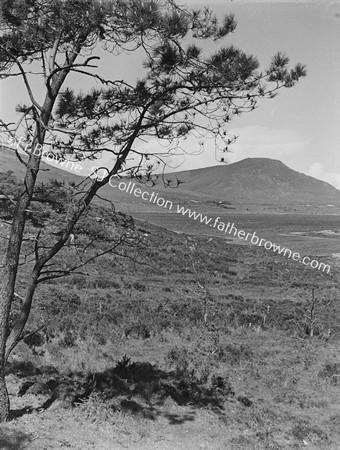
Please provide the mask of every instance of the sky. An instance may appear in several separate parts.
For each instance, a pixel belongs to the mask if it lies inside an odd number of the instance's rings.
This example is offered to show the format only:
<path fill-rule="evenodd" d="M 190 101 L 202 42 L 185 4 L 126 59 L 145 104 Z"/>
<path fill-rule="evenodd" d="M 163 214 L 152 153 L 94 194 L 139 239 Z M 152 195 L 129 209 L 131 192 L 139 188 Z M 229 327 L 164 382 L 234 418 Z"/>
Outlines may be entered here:
<path fill-rule="evenodd" d="M 215 4 L 214 9 L 219 12 L 229 11 L 234 13 L 238 24 L 236 31 L 226 40 L 245 51 L 257 56 L 263 69 L 268 67 L 271 58 L 278 50 L 283 51 L 289 56 L 292 65 L 298 62 L 306 65 L 308 74 L 293 89 L 283 89 L 275 99 L 261 102 L 257 110 L 233 120 L 230 124 L 231 132 L 240 136 L 232 148 L 232 154 L 227 155 L 228 162 L 235 162 L 248 157 L 266 157 L 280 160 L 293 169 L 326 181 L 340 189 L 340 2 L 320 1 L 283 2 L 279 1 L 262 2 L 233 0 L 232 2 L 222 1 Z M 185 161 L 184 168 L 203 166 L 211 163 L 208 153 L 197 156 L 195 162 Z"/>
<path fill-rule="evenodd" d="M 265 157 L 280 160 L 291 168 L 298 171 L 328 182 L 340 190 L 340 2 L 321 0 L 283 2 L 279 0 L 261 1 L 222 0 L 205 2 L 203 6 L 209 5 L 219 17 L 230 12 L 234 13 L 238 25 L 234 33 L 224 40 L 223 44 L 233 44 L 241 49 L 258 57 L 261 69 L 265 69 L 269 66 L 272 56 L 279 51 L 285 52 L 290 58 L 292 67 L 299 62 L 307 66 L 308 75 L 291 89 L 283 89 L 274 100 L 260 100 L 258 109 L 248 114 L 244 114 L 230 122 L 230 133 L 238 135 L 237 141 L 232 147 L 232 152 L 224 155 L 227 162 L 232 163 L 248 157 Z M 0 82 L 0 118 L 6 121 L 13 120 L 14 106 L 25 98 L 24 89 L 18 86 L 18 81 L 15 77 Z M 210 166 L 218 164 L 212 142 L 206 141 L 203 153 L 171 161 L 172 170 L 185 170 Z M 102 73 L 130 80 L 139 73 L 140 60 L 126 56 L 120 59 L 119 66 L 103 59 Z M 189 138 L 186 144 L 192 153 L 199 149 L 198 143 Z M 201 5 L 192 0 L 181 0 L 176 3 L 197 6 Z M 206 51 L 213 50 L 215 44 L 211 42 L 205 46 Z M 81 88 L 86 89 L 87 84 L 70 79 L 77 82 Z M 151 142 L 146 145 L 153 149 L 159 144 Z M 38 83 L 35 87 L 39 98 Z"/>

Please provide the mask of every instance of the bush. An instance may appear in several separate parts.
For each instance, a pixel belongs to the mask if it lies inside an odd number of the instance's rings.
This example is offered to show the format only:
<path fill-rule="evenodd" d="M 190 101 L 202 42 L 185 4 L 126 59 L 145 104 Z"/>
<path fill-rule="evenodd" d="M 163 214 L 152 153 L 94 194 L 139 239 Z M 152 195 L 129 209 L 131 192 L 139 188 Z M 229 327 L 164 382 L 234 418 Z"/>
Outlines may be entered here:
<path fill-rule="evenodd" d="M 189 354 L 187 349 L 183 347 L 182 348 L 175 346 L 166 355 L 165 359 L 170 368 L 174 367 L 176 372 L 177 376 L 182 376 L 188 374 L 189 364 Z"/>
<path fill-rule="evenodd" d="M 328 437 L 326 433 L 319 427 L 311 424 L 309 424 L 305 421 L 300 421 L 292 428 L 292 434 L 296 440 L 301 442 L 305 441 L 309 441 L 312 443 L 316 444 L 322 441 L 327 441 Z"/>
<path fill-rule="evenodd" d="M 144 292 L 147 290 L 147 287 L 143 284 L 137 281 L 133 284 L 133 288 L 139 291 Z"/>
<path fill-rule="evenodd" d="M 67 348 L 75 346 L 76 342 L 76 335 L 72 332 L 73 331 L 67 330 L 64 335 L 60 338 L 59 343 L 60 346 L 64 348 Z"/>
<path fill-rule="evenodd" d="M 46 339 L 43 333 L 40 332 L 32 334 L 31 335 L 28 331 L 27 336 L 25 336 L 23 340 L 30 348 L 35 347 L 39 347 L 43 345 L 46 341 Z"/>
<path fill-rule="evenodd" d="M 340 379 L 340 363 L 336 362 L 326 362 L 324 365 L 323 369 L 320 371 L 318 375 L 319 377 L 328 379 L 332 384 L 338 384 Z"/>
<path fill-rule="evenodd" d="M 247 360 L 252 360 L 252 352 L 248 346 L 234 346 L 230 344 L 225 345 L 219 345 L 215 354 L 220 361 L 226 362 L 232 365 L 238 365 L 241 363 L 242 359 Z"/>
<path fill-rule="evenodd" d="M 137 338 L 146 339 L 150 338 L 151 334 L 149 327 L 144 323 L 142 322 L 136 322 L 129 325 L 125 328 L 124 333 L 126 337 L 133 337 Z"/>

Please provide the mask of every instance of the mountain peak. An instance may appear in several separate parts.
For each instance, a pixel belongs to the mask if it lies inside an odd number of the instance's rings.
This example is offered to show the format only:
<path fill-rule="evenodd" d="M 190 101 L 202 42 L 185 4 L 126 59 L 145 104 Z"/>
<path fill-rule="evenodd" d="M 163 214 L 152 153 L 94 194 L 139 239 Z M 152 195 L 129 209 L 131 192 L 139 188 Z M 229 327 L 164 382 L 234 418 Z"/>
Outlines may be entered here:
<path fill-rule="evenodd" d="M 282 161 L 268 158 L 248 158 L 231 164 L 175 173 L 177 178 L 183 182 L 179 190 L 205 195 L 213 196 L 217 199 L 228 201 L 263 203 L 340 203 L 340 191 L 329 184 L 298 172 L 286 166 Z"/>
<path fill-rule="evenodd" d="M 230 164 L 168 174 L 167 178 L 178 179 L 182 182 L 177 189 L 178 193 L 182 192 L 186 195 L 208 197 L 225 201 L 264 204 L 268 203 L 285 204 L 296 204 L 317 203 L 326 204 L 330 203 L 340 205 L 340 191 L 329 184 L 291 169 L 279 160 L 267 158 L 246 158 L 246 159 Z M 22 176 L 25 172 L 25 167 L 19 163 L 14 152 L 9 150 L 2 145 L 0 155 L 1 162 L 0 171 L 4 172 L 13 170 L 17 176 Z M 63 180 L 70 180 L 78 177 L 65 171 L 43 164 L 45 170 L 39 173 L 39 179 L 55 178 Z"/>

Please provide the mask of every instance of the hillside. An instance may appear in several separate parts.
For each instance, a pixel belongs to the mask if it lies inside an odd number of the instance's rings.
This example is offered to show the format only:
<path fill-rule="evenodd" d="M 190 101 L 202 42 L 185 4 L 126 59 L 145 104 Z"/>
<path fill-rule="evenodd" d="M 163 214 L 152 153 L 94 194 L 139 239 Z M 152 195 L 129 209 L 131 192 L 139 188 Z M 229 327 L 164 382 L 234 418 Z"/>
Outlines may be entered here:
<path fill-rule="evenodd" d="M 339 269 L 333 265 L 330 275 L 256 246 L 231 245 L 227 240 L 174 233 L 165 228 L 136 223 L 136 232 L 140 238 L 138 245 L 105 254 L 69 277 L 48 280 L 40 285 L 37 291 L 25 336 L 10 357 L 6 376 L 11 402 L 11 421 L 0 426 L 0 449 L 86 449 L 171 450 L 224 449 L 247 450 L 282 449 L 339 450 L 339 382 L 340 372 L 339 349 L 340 336 Z M 76 234 L 75 244 L 65 246 L 63 255 L 55 262 L 65 269 L 65 262 L 75 262 L 100 228 L 96 211 Z M 0 153 L 1 171 L 13 169 L 17 175 L 21 169 L 13 154 Z M 18 272 L 18 293 L 24 291 L 29 267 L 23 263 Z M 110 235 L 95 241 L 93 252 L 102 251 L 109 243 Z M 52 169 L 41 176 L 60 174 L 71 179 L 72 175 Z M 114 197 L 124 194 L 109 187 L 105 192 Z M 11 310 L 14 315 L 21 303 L 16 296 Z M 33 237 L 43 229 L 31 228 Z M 311 311 L 315 318 L 311 335 Z M 61 204 L 63 198 L 55 191 Z M 0 257 L 5 247 L 0 245 Z"/>
<path fill-rule="evenodd" d="M 232 246 L 223 240 L 190 237 L 147 225 L 143 230 L 143 242 L 137 249 L 130 249 L 132 259 L 110 254 L 84 268 L 87 276 L 80 274 L 42 284 L 37 293 L 25 340 L 17 347 L 8 365 L 7 380 L 12 406 L 12 421 L 0 426 L 0 448 L 35 450 L 49 449 L 128 450 L 218 450 L 222 449 L 245 450 L 338 450 L 340 441 L 339 336 L 338 272 L 328 276 L 284 258 L 279 259 L 260 247 Z M 310 307 L 311 286 L 317 285 L 315 297 L 322 302 L 318 305 L 314 339 L 307 335 L 306 316 Z M 67 260 L 75 259 L 75 250 L 69 247 Z"/>
<path fill-rule="evenodd" d="M 267 158 L 248 158 L 232 164 L 180 172 L 167 176 L 166 178 L 178 179 L 182 182 L 177 191 L 204 195 L 227 201 L 240 202 L 270 203 L 274 202 L 295 203 L 317 202 L 324 203 L 340 202 L 340 191 L 329 184 L 293 170 L 286 166 L 280 161 Z"/>
<path fill-rule="evenodd" d="M 160 180 L 155 187 L 151 189 L 163 192 L 165 197 L 178 202 L 182 202 L 190 199 L 203 200 L 218 200 L 235 203 L 276 204 L 302 204 L 311 203 L 330 204 L 340 205 L 340 191 L 329 184 L 293 170 L 286 166 L 280 161 L 267 158 L 248 158 L 232 164 L 178 172 L 165 175 L 164 180 L 172 179 L 175 183 L 177 178 L 182 183 L 175 189 L 167 189 Z M 137 211 L 142 206 L 144 212 L 146 204 L 136 197 L 106 185 L 101 192 L 104 196 L 124 205 L 128 211 Z M 0 147 L 0 171 L 5 172 L 11 170 L 19 176 L 23 175 L 25 169 L 18 161 L 13 151 Z M 81 179 L 78 175 L 58 169 L 42 162 L 42 170 L 39 174 L 39 180 L 43 181 L 49 178 L 56 178 L 60 180 Z M 148 210 L 153 210 L 154 206 L 147 202 Z"/>
<path fill-rule="evenodd" d="M 0 172 L 4 172 L 13 171 L 16 175 L 17 179 L 21 177 L 25 174 L 26 169 L 24 165 L 20 163 L 16 155 L 15 151 L 4 146 L 0 144 Z M 76 179 L 81 180 L 81 177 L 71 173 L 56 168 L 43 162 L 42 162 L 40 166 L 41 169 L 39 173 L 38 180 L 40 181 L 44 181 L 51 178 L 55 178 L 66 181 L 67 180 Z M 25 156 L 22 158 L 25 160 Z"/>

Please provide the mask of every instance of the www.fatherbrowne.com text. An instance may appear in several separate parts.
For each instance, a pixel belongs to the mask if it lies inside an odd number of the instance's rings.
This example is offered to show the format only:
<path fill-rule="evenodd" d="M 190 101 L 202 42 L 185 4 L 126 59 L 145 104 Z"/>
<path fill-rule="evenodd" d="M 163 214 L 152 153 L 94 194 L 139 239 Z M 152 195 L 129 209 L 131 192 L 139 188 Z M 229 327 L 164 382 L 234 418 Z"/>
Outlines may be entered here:
<path fill-rule="evenodd" d="M 203 215 L 183 206 L 177 205 L 176 209 L 176 213 L 190 218 L 203 224 L 216 229 L 219 231 L 249 242 L 253 245 L 259 246 L 278 254 L 292 259 L 305 265 L 325 272 L 330 273 L 330 266 L 322 262 L 316 260 L 312 260 L 307 256 L 303 257 L 298 253 L 259 237 L 255 232 L 249 233 L 237 228 L 234 223 L 225 223 L 220 220 L 220 217 L 214 218 Z M 158 206 L 169 210 L 173 210 L 173 202 L 160 197 L 157 193 L 153 192 L 143 191 L 130 181 L 128 184 L 122 181 L 117 184 L 117 176 L 112 176 L 109 180 L 109 186 L 126 192 Z M 21 148 L 27 153 L 33 152 L 35 155 L 44 157 L 48 161 L 56 163 L 66 169 L 73 170 L 79 175 L 82 170 L 82 165 L 73 161 L 59 158 L 51 153 L 46 152 L 40 144 L 37 144 L 34 149 L 27 150 L 28 145 L 24 148 L 22 142 L 23 138 L 17 139 L 10 137 L 6 143 L 11 148 L 17 150 Z M 89 178 L 100 178 L 98 167 L 93 167 Z M 107 175 L 108 171 L 106 169 L 104 174 L 101 178 Z"/>
<path fill-rule="evenodd" d="M 180 207 L 177 204 L 177 213 L 182 214 L 199 221 L 204 224 L 216 229 L 229 235 L 237 236 L 238 238 L 249 242 L 254 245 L 261 246 L 268 250 L 272 250 L 273 252 L 287 257 L 308 266 L 309 265 L 313 268 L 329 273 L 331 268 L 330 266 L 322 262 L 316 260 L 312 260 L 307 256 L 303 257 L 297 252 L 292 252 L 289 248 L 281 247 L 281 246 L 264 239 L 257 236 L 256 232 L 248 233 L 241 229 L 237 229 L 234 223 L 225 223 L 220 221 L 220 217 L 215 218 L 204 216 L 200 213 L 192 211 L 188 208 Z"/>
<path fill-rule="evenodd" d="M 212 218 L 180 205 L 176 205 L 176 213 L 194 220 L 211 227 L 230 236 L 233 236 L 257 246 L 262 247 L 275 253 L 292 259 L 292 260 L 322 271 L 330 274 L 331 267 L 324 263 L 316 260 L 312 260 L 308 256 L 302 257 L 298 252 L 294 252 L 288 248 L 276 244 L 263 238 L 258 237 L 256 232 L 250 233 L 236 227 L 234 223 L 220 221 L 221 217 Z M 174 211 L 174 205 L 172 201 L 165 199 L 154 192 L 150 192 L 136 187 L 136 183 L 132 182 L 119 181 L 116 177 L 111 177 L 109 181 L 110 186 L 119 190 L 135 196 L 165 209 Z M 92 170 L 92 177 L 96 177 L 98 168 L 94 167 Z"/>

